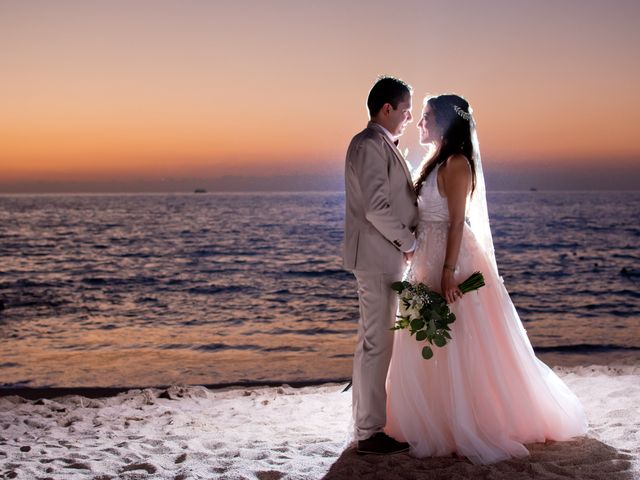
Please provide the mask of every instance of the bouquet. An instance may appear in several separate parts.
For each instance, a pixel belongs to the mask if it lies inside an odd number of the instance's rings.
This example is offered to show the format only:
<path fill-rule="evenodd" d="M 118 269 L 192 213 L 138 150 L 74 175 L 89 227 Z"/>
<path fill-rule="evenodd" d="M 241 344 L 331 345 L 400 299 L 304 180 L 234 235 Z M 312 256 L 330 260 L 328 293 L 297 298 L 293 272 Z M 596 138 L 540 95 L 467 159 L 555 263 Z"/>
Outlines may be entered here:
<path fill-rule="evenodd" d="M 438 347 L 446 346 L 447 340 L 451 340 L 450 331 L 450 324 L 456 320 L 455 315 L 451 312 L 445 299 L 441 294 L 436 292 L 423 283 L 412 284 L 406 281 L 392 283 L 391 288 L 400 295 L 400 314 L 392 330 L 409 329 L 410 335 L 415 335 L 416 340 L 420 342 L 425 341 Z M 481 272 L 476 272 L 457 286 L 463 294 L 475 290 L 485 285 L 484 278 Z M 432 347 L 428 345 L 422 348 L 422 355 L 424 359 L 430 359 L 433 355 Z"/>

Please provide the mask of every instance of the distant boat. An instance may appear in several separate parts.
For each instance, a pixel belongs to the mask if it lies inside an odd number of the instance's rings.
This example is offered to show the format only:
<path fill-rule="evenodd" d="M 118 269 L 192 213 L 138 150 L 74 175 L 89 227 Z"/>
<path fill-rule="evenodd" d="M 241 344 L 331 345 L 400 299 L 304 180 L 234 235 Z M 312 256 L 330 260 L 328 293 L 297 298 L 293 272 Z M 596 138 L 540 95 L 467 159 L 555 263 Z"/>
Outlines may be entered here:
<path fill-rule="evenodd" d="M 194 190 L 194 193 L 198 194 L 201 193 L 207 193 L 207 190 L 202 188 L 198 188 Z"/>
<path fill-rule="evenodd" d="M 534 187 L 531 187 L 529 190 L 533 192 L 537 191 L 538 189 Z"/>

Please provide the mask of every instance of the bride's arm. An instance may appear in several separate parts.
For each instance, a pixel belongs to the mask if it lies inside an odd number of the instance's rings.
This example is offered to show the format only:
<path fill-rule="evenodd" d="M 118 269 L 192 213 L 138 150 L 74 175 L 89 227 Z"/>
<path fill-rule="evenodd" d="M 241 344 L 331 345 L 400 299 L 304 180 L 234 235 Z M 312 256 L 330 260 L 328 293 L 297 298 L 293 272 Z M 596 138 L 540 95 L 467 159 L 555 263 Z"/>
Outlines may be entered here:
<path fill-rule="evenodd" d="M 453 156 L 448 159 L 442 170 L 443 189 L 447 199 L 450 221 L 448 232 L 446 252 L 441 281 L 442 293 L 448 303 L 452 303 L 462 295 L 453 277 L 459 254 L 465 219 L 467 195 L 471 184 L 472 173 L 467 158 L 459 154 Z"/>

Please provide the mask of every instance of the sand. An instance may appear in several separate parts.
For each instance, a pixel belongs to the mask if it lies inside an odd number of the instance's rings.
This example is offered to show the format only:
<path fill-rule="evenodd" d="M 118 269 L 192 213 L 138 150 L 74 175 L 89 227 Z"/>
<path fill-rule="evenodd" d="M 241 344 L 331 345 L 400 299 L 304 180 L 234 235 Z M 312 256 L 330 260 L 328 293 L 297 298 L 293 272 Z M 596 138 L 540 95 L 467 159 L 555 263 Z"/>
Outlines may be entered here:
<path fill-rule="evenodd" d="M 301 388 L 283 387 L 217 390 L 191 386 L 127 391 L 111 397 L 94 398 L 72 395 L 51 399 L 29 400 L 16 396 L 0 397 L 0 478 L 39 479 L 260 479 L 442 479 L 640 479 L 640 366 L 611 367 L 595 366 L 555 369 L 584 403 L 590 423 L 588 436 L 571 441 L 529 445 L 531 457 L 478 467 L 455 456 L 417 460 L 406 454 L 391 456 L 357 456 L 351 446 L 345 449 L 350 419 L 350 393 L 340 393 L 344 385 L 330 384 Z"/>

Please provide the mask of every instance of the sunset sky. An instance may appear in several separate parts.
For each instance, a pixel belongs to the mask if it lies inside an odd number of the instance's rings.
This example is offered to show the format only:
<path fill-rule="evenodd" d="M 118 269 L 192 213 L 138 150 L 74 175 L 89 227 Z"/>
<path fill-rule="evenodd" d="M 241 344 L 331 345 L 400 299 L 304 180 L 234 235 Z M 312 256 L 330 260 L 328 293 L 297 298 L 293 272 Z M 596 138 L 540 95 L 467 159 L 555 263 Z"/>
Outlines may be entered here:
<path fill-rule="evenodd" d="M 339 186 L 347 143 L 366 123 L 365 95 L 378 74 L 397 75 L 414 86 L 414 117 L 419 115 L 424 94 L 451 91 L 465 95 L 474 107 L 489 186 L 520 188 L 533 183 L 544 188 L 640 188 L 640 1 L 393 1 L 194 1 L 19 1 L 0 0 L 0 192 L 24 191 L 174 189 L 214 186 L 220 176 L 318 178 L 318 188 Z M 414 165 L 422 155 L 414 121 L 401 141 Z"/>

